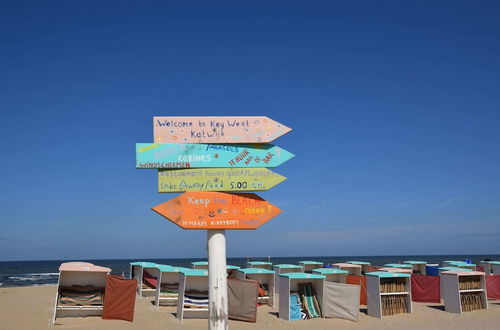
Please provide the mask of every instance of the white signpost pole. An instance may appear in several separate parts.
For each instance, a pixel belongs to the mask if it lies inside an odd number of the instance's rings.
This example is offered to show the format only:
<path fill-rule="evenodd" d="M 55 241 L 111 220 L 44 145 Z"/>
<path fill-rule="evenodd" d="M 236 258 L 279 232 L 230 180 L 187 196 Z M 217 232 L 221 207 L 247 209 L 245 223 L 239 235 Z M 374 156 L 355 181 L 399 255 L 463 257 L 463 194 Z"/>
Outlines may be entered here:
<path fill-rule="evenodd" d="M 209 291 L 209 330 L 228 330 L 228 305 L 227 282 L 226 257 L 226 249 L 225 230 L 207 230 L 208 252 L 208 261 L 209 267 L 208 271 Z"/>

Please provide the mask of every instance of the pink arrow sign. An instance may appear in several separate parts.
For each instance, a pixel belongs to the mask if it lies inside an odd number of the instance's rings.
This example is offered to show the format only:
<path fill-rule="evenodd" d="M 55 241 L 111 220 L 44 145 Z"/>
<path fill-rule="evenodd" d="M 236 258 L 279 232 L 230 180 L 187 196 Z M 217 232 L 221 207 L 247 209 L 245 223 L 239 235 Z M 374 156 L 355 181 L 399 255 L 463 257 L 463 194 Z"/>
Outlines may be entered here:
<path fill-rule="evenodd" d="M 265 116 L 235 117 L 157 117 L 153 117 L 154 143 L 268 143 L 292 130 L 290 128 Z"/>

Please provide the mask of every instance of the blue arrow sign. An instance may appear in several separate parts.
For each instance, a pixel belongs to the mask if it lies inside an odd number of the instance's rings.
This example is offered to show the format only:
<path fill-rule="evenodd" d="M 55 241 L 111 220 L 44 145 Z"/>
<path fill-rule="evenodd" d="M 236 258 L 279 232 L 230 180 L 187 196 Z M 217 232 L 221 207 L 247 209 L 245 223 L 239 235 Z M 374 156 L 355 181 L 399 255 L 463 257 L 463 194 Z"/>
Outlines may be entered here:
<path fill-rule="evenodd" d="M 279 147 L 269 144 L 234 144 L 230 145 L 214 144 L 158 144 L 136 143 L 136 168 L 205 168 L 224 167 L 229 168 L 233 167 L 237 168 L 276 167 L 295 156 L 291 153 Z"/>

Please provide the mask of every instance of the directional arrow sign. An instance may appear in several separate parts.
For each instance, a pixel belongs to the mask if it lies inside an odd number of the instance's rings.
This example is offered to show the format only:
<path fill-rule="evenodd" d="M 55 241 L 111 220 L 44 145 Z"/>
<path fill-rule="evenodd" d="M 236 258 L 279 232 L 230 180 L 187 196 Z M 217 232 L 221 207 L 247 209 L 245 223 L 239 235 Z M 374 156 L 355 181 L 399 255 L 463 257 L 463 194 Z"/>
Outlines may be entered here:
<path fill-rule="evenodd" d="M 158 172 L 158 192 L 206 191 L 260 191 L 267 190 L 287 179 L 286 178 L 265 168 L 211 168 L 205 168 L 201 169 L 160 169 Z"/>
<path fill-rule="evenodd" d="M 290 128 L 264 116 L 253 116 L 249 117 L 153 117 L 154 142 L 159 143 L 268 143 L 290 131 Z"/>
<path fill-rule="evenodd" d="M 204 144 L 156 144 L 138 143 L 136 146 L 136 168 L 197 168 L 232 167 L 239 168 L 276 167 L 295 156 L 294 155 L 279 147 L 270 144 L 234 145 Z"/>
<path fill-rule="evenodd" d="M 152 208 L 153 210 L 184 229 L 256 229 L 283 211 L 254 194 L 250 193 L 235 194 L 216 192 L 187 192 L 169 201 Z"/>

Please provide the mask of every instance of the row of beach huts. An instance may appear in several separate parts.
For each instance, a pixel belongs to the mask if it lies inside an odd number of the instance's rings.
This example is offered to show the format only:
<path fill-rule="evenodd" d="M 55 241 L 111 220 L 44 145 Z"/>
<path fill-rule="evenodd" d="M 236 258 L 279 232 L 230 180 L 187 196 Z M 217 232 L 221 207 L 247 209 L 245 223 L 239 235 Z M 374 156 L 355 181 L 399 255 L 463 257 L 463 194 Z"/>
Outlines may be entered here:
<path fill-rule="evenodd" d="M 364 261 L 351 261 L 329 265 L 316 261 L 302 261 L 297 264 L 273 264 L 269 261 L 248 261 L 245 268 L 227 265 L 229 318 L 238 320 L 257 322 L 257 306 L 265 304 L 278 311 L 279 318 L 289 321 L 301 320 L 320 317 L 329 318 L 342 318 L 358 322 L 361 305 L 366 305 L 368 315 L 379 318 L 395 314 L 412 312 L 412 302 L 443 303 L 446 312 L 459 313 L 488 308 L 488 299 L 500 299 L 500 261 L 482 261 L 478 266 L 469 262 L 448 260 L 439 265 L 428 264 L 424 261 L 407 261 L 376 266 Z M 129 277 L 111 275 L 111 269 L 83 262 L 63 263 L 59 269 L 59 276 L 53 316 L 53 325 L 61 316 L 77 316 L 100 315 L 105 319 L 122 319 L 132 321 L 136 297 L 151 299 L 158 310 L 163 306 L 175 306 L 177 319 L 208 317 L 208 261 L 193 262 L 190 268 L 139 261 L 130 263 Z"/>

